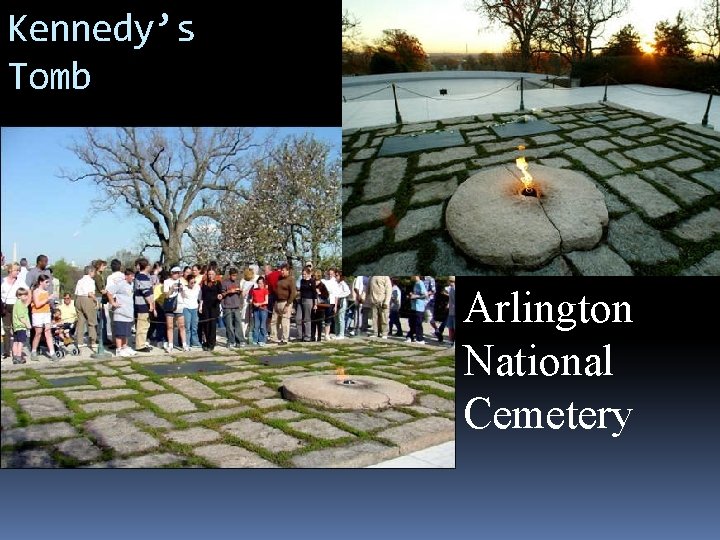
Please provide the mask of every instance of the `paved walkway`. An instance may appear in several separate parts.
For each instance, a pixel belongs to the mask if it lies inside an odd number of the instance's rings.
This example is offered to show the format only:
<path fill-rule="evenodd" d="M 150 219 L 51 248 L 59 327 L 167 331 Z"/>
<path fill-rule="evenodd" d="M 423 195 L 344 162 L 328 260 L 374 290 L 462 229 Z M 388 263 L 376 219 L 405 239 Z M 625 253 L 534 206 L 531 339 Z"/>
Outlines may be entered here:
<path fill-rule="evenodd" d="M 494 124 L 518 121 L 519 113 L 484 114 L 419 123 L 343 130 L 343 269 L 353 274 L 437 275 L 720 275 L 720 132 L 611 103 L 588 103 L 540 110 L 532 114 L 558 126 L 560 130 L 547 134 L 501 139 L 490 129 Z M 484 168 L 514 163 L 518 145 L 525 145 L 531 173 L 533 163 L 583 171 L 604 195 L 611 220 L 597 248 L 558 255 L 539 269 L 520 271 L 483 265 L 458 251 L 445 229 L 445 208 L 458 185 Z M 419 134 L 437 131 L 460 133 L 460 145 L 442 149 L 420 151 L 385 157 L 376 157 L 384 138 L 398 134 Z"/>
<path fill-rule="evenodd" d="M 131 358 L 111 358 L 103 361 L 69 356 L 58 362 L 44 360 L 23 365 L 2 364 L 1 442 L 3 467 L 365 467 L 454 440 L 454 350 L 440 344 L 410 345 L 399 339 L 355 338 L 335 341 L 231 350 L 220 347 L 213 353 L 144 354 Z M 333 373 L 341 365 L 347 374 L 380 376 L 407 384 L 418 392 L 414 405 L 369 412 L 326 410 L 282 399 L 278 389 L 288 379 L 310 375 Z M 273 362 L 282 361 L 284 355 L 302 353 L 316 356 L 299 363 L 263 365 L 261 355 Z M 193 364 L 195 369 L 184 373 Z"/>
<path fill-rule="evenodd" d="M 392 459 L 378 464 L 369 466 L 368 468 L 455 468 L 455 441 L 451 441 L 397 458 Z"/>

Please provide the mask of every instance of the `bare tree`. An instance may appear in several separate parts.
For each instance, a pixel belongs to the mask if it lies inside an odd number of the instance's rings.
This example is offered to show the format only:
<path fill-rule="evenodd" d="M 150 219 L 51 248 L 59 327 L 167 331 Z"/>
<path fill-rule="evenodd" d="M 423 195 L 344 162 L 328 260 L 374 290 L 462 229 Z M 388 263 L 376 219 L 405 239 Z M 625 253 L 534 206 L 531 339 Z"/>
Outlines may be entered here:
<path fill-rule="evenodd" d="M 512 31 L 513 37 L 517 42 L 521 58 L 521 69 L 525 70 L 529 69 L 531 62 L 533 37 L 535 38 L 541 22 L 541 13 L 546 9 L 548 0 L 474 0 L 471 9 L 479 14 L 489 22 L 507 26 Z"/>
<path fill-rule="evenodd" d="M 343 52 L 353 47 L 357 41 L 360 24 L 359 20 L 349 11 L 346 9 L 342 15 L 342 44 Z"/>
<path fill-rule="evenodd" d="M 710 60 L 720 61 L 720 0 L 704 0 L 698 15 L 699 20 L 697 24 L 695 33 L 698 37 L 696 44 L 701 45 L 700 54 Z"/>
<path fill-rule="evenodd" d="M 551 52 L 556 52 L 572 63 L 592 56 L 595 48 L 592 43 L 602 36 L 607 22 L 625 13 L 628 7 L 628 0 L 549 0 L 547 8 L 543 11 L 541 27 L 542 31 L 538 33 L 541 43 L 537 48 Z"/>
<path fill-rule="evenodd" d="M 246 203 L 242 204 L 232 201 L 223 202 L 219 208 L 221 231 L 221 249 L 236 261 L 258 261 L 265 262 L 283 259 L 291 262 L 307 258 L 317 261 L 323 250 L 339 252 L 341 164 L 338 155 L 331 155 L 331 148 L 310 136 L 286 138 L 256 170 L 252 188 Z"/>
<path fill-rule="evenodd" d="M 62 172 L 60 177 L 75 181 L 91 180 L 100 188 L 100 196 L 93 203 L 94 211 L 105 211 L 123 208 L 144 218 L 151 226 L 156 243 L 144 246 L 161 248 L 163 262 L 174 263 L 182 259 L 183 236 L 192 236 L 191 226 L 199 218 L 217 218 L 215 200 L 221 198 L 235 201 L 247 198 L 250 175 L 257 160 L 264 156 L 269 135 L 263 140 L 259 140 L 251 128 L 205 128 L 149 129 L 127 127 L 111 131 L 87 128 L 84 139 L 70 148 L 86 167 L 76 172 Z"/>

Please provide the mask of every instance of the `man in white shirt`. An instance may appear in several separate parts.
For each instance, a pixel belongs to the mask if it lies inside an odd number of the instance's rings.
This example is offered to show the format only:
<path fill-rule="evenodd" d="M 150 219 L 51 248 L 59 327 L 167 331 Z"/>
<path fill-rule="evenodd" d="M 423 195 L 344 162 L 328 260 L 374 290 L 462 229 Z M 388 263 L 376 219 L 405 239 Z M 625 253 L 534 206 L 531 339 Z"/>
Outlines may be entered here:
<path fill-rule="evenodd" d="M 112 272 L 107 278 L 105 290 L 109 289 L 111 286 L 116 285 L 124 281 L 124 274 L 121 270 L 123 264 L 117 259 L 113 259 L 110 264 Z M 107 336 L 112 342 L 112 331 L 113 313 L 109 304 L 104 305 L 106 320 L 108 321 L 107 330 Z M 107 344 L 110 348 L 114 348 L 114 343 Z"/>
<path fill-rule="evenodd" d="M 76 341 L 79 346 L 83 344 L 84 336 L 87 326 L 88 340 L 88 347 L 92 349 L 97 339 L 97 325 L 98 321 L 97 312 L 97 305 L 95 297 L 95 268 L 89 264 L 84 270 L 84 276 L 77 283 L 75 289 L 75 305 L 78 321 L 75 335 Z"/>
<path fill-rule="evenodd" d="M 335 277 L 335 270 L 332 268 L 326 272 L 326 278 L 321 280 L 327 289 L 329 296 L 329 301 L 330 307 L 326 309 L 325 327 L 324 331 L 326 340 L 330 338 L 330 331 L 332 327 L 334 333 L 335 321 L 335 316 L 337 305 L 339 289 L 338 287 L 338 283 Z"/>

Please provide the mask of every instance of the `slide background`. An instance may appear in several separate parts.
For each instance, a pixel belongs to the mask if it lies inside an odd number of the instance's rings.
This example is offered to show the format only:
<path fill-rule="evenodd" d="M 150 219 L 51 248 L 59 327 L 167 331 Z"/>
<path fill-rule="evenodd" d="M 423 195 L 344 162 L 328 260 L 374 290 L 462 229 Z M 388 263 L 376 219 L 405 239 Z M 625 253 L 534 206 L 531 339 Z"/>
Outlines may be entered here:
<path fill-rule="evenodd" d="M 475 352 L 484 359 L 485 345 L 494 345 L 494 359 L 500 354 L 530 353 L 533 342 L 538 359 L 544 354 L 605 355 L 602 346 L 610 342 L 613 377 L 527 376 L 523 378 L 488 376 L 473 359 L 471 371 L 476 375 L 467 376 L 467 351 L 461 346 L 456 355 L 457 395 L 457 468 L 465 479 L 457 494 L 470 492 L 469 484 L 475 484 L 479 515 L 488 512 L 489 529 L 493 537 L 632 538 L 713 538 L 718 532 L 719 428 L 717 317 L 717 280 L 698 278 L 500 278 L 496 279 L 458 278 L 458 312 L 466 317 L 478 290 L 491 314 L 496 301 L 511 301 L 510 292 L 519 291 L 521 300 L 529 289 L 531 301 L 577 302 L 585 295 L 588 302 L 626 300 L 631 304 L 633 324 L 579 324 L 574 330 L 559 333 L 553 324 L 484 323 L 482 314 L 473 314 L 473 323 L 460 324 L 458 344 L 473 344 Z M 491 424 L 486 430 L 472 430 L 464 421 L 464 405 L 475 396 L 491 398 L 490 410 L 483 402 L 472 410 L 476 423 L 485 424 L 497 408 L 536 407 L 546 411 L 553 407 L 566 408 L 572 400 L 577 408 L 634 408 L 620 437 L 610 437 L 614 429 L 568 430 L 497 429 Z"/>
<path fill-rule="evenodd" d="M 542 351 L 581 354 L 596 352 L 606 343 L 612 343 L 614 378 L 493 378 L 458 376 L 457 468 L 453 470 L 123 470 L 0 470 L 0 503 L 3 534 L 8 537 L 195 538 L 281 536 L 352 538 L 472 537 L 489 538 L 715 538 L 719 529 L 718 412 L 717 279 L 484 279 L 458 278 L 458 317 L 467 312 L 476 290 L 505 300 L 513 290 L 532 290 L 534 299 L 576 299 L 583 295 L 611 302 L 613 295 L 632 302 L 635 324 L 589 326 L 561 334 L 546 325 L 460 325 L 457 343 L 494 344 L 513 352 L 533 341 Z M 1 125 L 253 125 L 308 126 L 337 125 L 340 121 L 340 3 L 256 4 L 240 4 L 114 1 L 87 11 L 65 3 L 6 3 L 3 7 L 3 48 L 7 62 L 26 61 L 36 66 L 65 67 L 74 59 L 92 72 L 93 88 L 86 91 L 14 91 L 14 71 L 5 67 L 2 84 Z M 565 407 L 573 400 L 577 406 L 635 408 L 622 436 L 614 440 L 607 431 L 471 430 L 462 419 L 464 404 L 475 395 L 491 397 L 493 406 Z M 161 33 L 154 29 L 144 50 L 136 51 L 124 45 L 44 43 L 19 45 L 7 42 L 9 13 L 44 19 L 117 20 L 130 10 L 141 22 L 166 10 L 172 21 Z M 178 20 L 193 20 L 194 42 L 174 41 Z"/>

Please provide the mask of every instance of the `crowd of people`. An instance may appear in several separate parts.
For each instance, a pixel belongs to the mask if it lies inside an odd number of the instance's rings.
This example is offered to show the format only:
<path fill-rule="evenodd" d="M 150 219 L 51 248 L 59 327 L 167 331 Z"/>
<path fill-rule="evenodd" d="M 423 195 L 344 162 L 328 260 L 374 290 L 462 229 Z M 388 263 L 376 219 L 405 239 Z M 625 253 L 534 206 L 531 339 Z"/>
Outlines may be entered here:
<path fill-rule="evenodd" d="M 438 341 L 443 342 L 446 327 L 450 346 L 454 341 L 455 315 L 455 278 L 451 276 L 442 282 L 429 276 L 414 276 L 408 285 L 403 279 L 384 276 L 356 276 L 348 281 L 340 270 L 331 268 L 323 272 L 307 262 L 297 277 L 286 261 L 273 267 L 251 264 L 241 270 L 232 266 L 224 273 L 214 261 L 206 265 L 174 266 L 167 271 L 161 263 L 152 264 L 145 258 L 137 258 L 133 268 L 124 268 L 119 260 L 106 261 L 96 260 L 84 268 L 84 275 L 76 283 L 72 294 L 67 290 L 59 297 L 59 282 L 54 282 L 47 256 L 40 255 L 30 270 L 25 260 L 7 265 L 7 276 L 2 279 L 3 359 L 12 355 L 13 363 L 25 363 L 24 347 L 29 338 L 31 360 L 37 360 L 41 346 L 50 358 L 59 359 L 58 347 L 72 343 L 76 350 L 83 346 L 93 349 L 100 341 L 117 356 L 128 357 L 160 348 L 167 353 L 197 349 L 212 351 L 216 348 L 218 326 L 224 327 L 228 348 L 239 348 L 251 344 L 262 347 L 269 342 L 284 344 L 291 340 L 291 320 L 296 322 L 296 340 L 307 342 L 339 339 L 359 335 L 375 336 L 386 339 L 391 335 L 405 336 L 407 342 L 424 343 L 423 322 L 429 322 Z M 400 316 L 406 314 L 409 328 L 404 335 Z"/>

